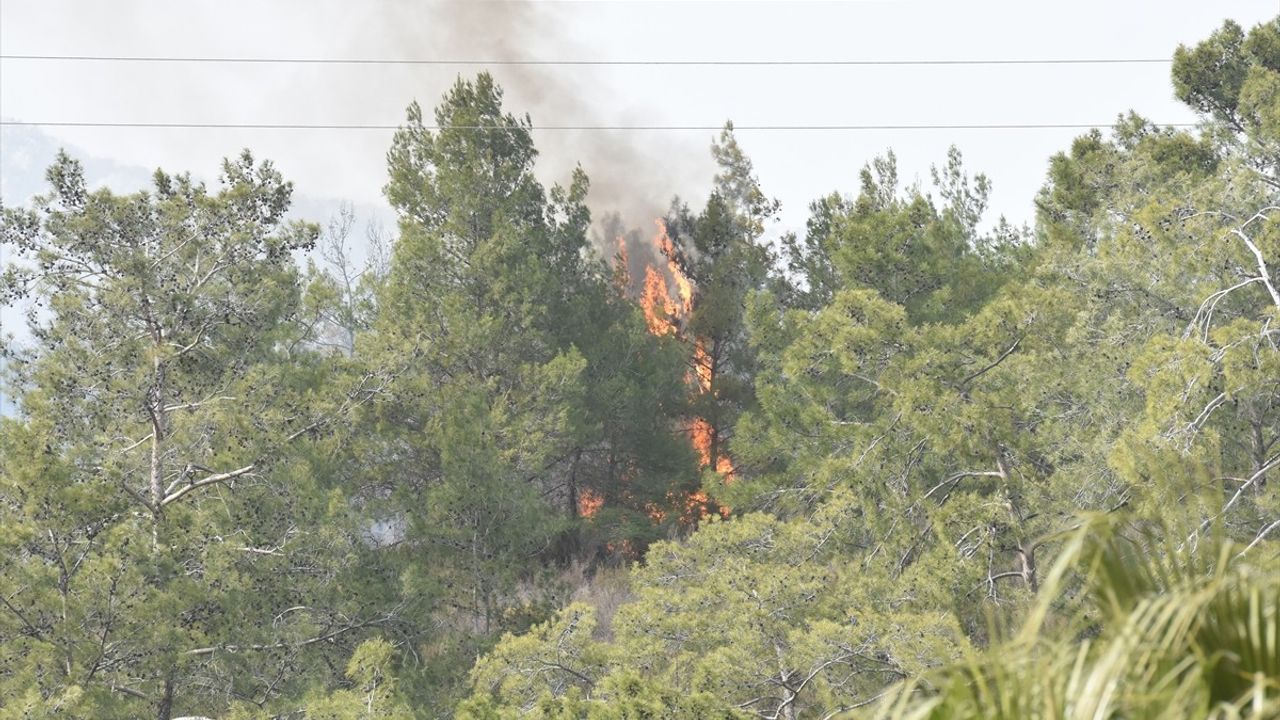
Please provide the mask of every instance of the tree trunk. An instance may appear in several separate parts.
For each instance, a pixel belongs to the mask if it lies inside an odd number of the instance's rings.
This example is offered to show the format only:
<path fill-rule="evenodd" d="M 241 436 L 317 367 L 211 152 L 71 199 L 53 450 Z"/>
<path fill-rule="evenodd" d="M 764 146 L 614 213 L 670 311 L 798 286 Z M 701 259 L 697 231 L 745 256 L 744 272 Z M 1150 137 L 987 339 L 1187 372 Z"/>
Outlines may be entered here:
<path fill-rule="evenodd" d="M 784 694 L 783 701 L 775 715 L 779 720 L 796 720 L 798 715 L 797 708 L 797 691 L 793 689 L 790 682 L 793 675 L 785 660 L 785 655 L 781 646 L 775 644 L 774 648 L 779 670 L 779 684 Z"/>
<path fill-rule="evenodd" d="M 174 689 L 174 670 L 171 669 L 165 680 L 163 693 L 157 705 L 156 714 L 157 720 L 171 720 Z"/>
<path fill-rule="evenodd" d="M 1019 559 L 1021 576 L 1025 583 L 1032 593 L 1038 592 L 1038 584 L 1035 557 L 1035 550 L 1033 546 L 1024 544 L 1020 546 L 1017 551 Z"/>
<path fill-rule="evenodd" d="M 568 482 L 567 505 L 568 514 L 570 518 L 575 518 L 578 514 L 578 495 L 576 481 L 576 476 L 581 454 L 581 447 L 575 451 L 570 470 Z"/>
<path fill-rule="evenodd" d="M 164 403 L 164 368 L 158 356 L 153 362 L 154 377 L 149 399 L 152 430 L 151 450 L 149 472 L 149 489 L 152 519 L 153 549 L 159 549 L 159 526 L 164 496 L 163 473 L 163 445 L 166 429 Z M 152 350 L 159 354 L 159 348 Z"/>

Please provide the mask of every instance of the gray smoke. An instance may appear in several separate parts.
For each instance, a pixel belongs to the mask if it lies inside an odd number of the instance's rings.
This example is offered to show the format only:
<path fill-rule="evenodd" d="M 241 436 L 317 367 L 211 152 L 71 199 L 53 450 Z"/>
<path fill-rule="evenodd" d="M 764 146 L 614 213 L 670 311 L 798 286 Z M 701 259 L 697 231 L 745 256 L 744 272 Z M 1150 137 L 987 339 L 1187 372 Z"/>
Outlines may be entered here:
<path fill-rule="evenodd" d="M 654 219 L 664 215 L 674 195 L 697 195 L 709 182 L 714 170 L 708 147 L 714 133 L 643 131 L 538 131 L 539 126 L 655 125 L 663 98 L 620 98 L 599 78 L 602 68 L 586 66 L 476 64 L 461 66 L 415 66 L 413 71 L 421 80 L 415 99 L 428 111 L 457 77 L 468 77 L 487 69 L 504 89 L 506 108 L 517 115 L 530 114 L 540 155 L 539 172 L 545 181 L 566 184 L 575 165 L 582 165 L 591 180 L 589 202 L 596 220 L 593 234 L 603 256 L 611 259 L 617 251 L 617 237 L 628 237 L 629 258 L 642 274 L 645 261 L 652 260 L 651 241 L 655 233 Z M 567 38 L 565 7 L 555 3 L 515 2 L 451 2 L 423 4 L 387 4 L 374 34 L 391 40 L 378 54 L 388 57 L 498 61 L 595 59 L 609 40 L 603 37 L 595 49 Z"/>

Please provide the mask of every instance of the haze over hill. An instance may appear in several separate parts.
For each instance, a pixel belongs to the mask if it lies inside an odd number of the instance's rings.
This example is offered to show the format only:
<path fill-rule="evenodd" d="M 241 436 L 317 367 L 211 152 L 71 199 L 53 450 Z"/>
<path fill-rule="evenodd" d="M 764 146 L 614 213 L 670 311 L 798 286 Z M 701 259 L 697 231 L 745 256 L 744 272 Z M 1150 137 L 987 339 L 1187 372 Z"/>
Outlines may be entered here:
<path fill-rule="evenodd" d="M 1172 718 L 1255 720 L 1280 717 L 1280 16 L 1274 6 L 1243 26 L 1212 5 L 914 3 L 628 5 L 383 3 L 0 5 L 3 113 L 101 112 L 89 124 L 3 133 L 0 306 L 33 312 L 29 335 L 3 348 L 10 413 L 0 406 L 0 719 L 149 718 L 156 720 L 816 720 Z M 364 201 L 357 213 L 394 217 L 363 259 L 322 223 L 337 210 L 328 197 Z M 460 53 L 443 64 L 253 56 L 265 52 Z M 882 153 L 871 122 L 818 123 L 857 112 L 905 126 Z M 107 120 L 125 111 L 220 122 Z M 1156 36 L 1159 57 L 1120 56 Z M 397 119 L 348 127 L 373 110 Z M 862 51 L 902 61 L 848 62 Z M 577 51 L 609 64 L 571 64 Z"/>
<path fill-rule="evenodd" d="M 1180 43 L 1192 43 L 1226 15 L 1248 27 L 1275 12 L 1272 0 L 1116 4 L 1100 0 L 1040 7 L 1021 2 L 684 3 L 460 2 L 351 4 L 334 0 L 285 0 L 265 4 L 244 0 L 193 6 L 150 0 L 95 4 L 52 0 L 4 3 L 0 44 L 9 54 L 482 60 L 880 60 L 1164 58 Z M 1108 123 L 1131 108 L 1159 122 L 1190 122 L 1194 116 L 1172 97 L 1167 64 L 1115 65 L 806 67 L 802 66 L 491 66 L 512 107 L 531 114 L 534 125 L 662 126 L 777 125 L 980 123 Z M 429 109 L 456 77 L 473 73 L 484 65 L 403 66 L 353 65 L 101 63 L 0 60 L 0 115 L 17 120 L 399 124 L 411 99 Z M 766 192 L 784 203 L 778 230 L 802 230 L 810 200 L 855 183 L 862 163 L 893 147 L 905 182 L 929 182 L 929 168 L 955 143 L 975 169 L 993 178 L 992 215 L 1006 215 L 1016 224 L 1031 220 L 1031 199 L 1044 177 L 1043 161 L 1077 134 L 1074 129 L 943 131 L 742 131 L 741 139 L 766 181 Z M 178 168 L 212 175 L 219 159 L 247 147 L 281 165 L 304 196 L 340 198 L 360 205 L 380 205 L 390 131 L 48 128 L 61 141 L 127 166 Z M 593 209 L 626 211 L 628 225 L 647 229 L 676 193 L 699 205 L 707 193 L 713 130 L 576 132 L 536 131 L 542 181 L 566 183 L 572 167 L 581 162 L 593 179 Z"/>

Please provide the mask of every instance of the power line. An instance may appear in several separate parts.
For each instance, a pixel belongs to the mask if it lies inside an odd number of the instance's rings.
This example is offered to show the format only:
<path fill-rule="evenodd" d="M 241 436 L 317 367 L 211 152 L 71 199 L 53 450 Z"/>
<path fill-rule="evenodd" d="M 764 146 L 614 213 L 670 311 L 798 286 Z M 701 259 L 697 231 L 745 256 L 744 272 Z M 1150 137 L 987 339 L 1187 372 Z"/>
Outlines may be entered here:
<path fill-rule="evenodd" d="M 400 129 L 404 125 L 382 124 L 235 123 L 26 121 L 0 120 L 0 126 L 96 128 L 289 130 L 342 130 L 375 131 Z M 734 131 L 893 131 L 1090 129 L 1111 127 L 1113 122 L 1092 124 L 1076 123 L 883 124 L 852 124 L 746 125 L 734 124 Z M 594 132 L 630 131 L 720 131 L 723 125 L 543 125 L 529 128 L 540 131 Z M 425 125 L 421 129 L 436 131 L 449 129 L 475 131 L 500 131 L 524 129 L 524 126 L 453 126 Z M 1196 123 L 1157 124 L 1161 127 L 1184 128 L 1196 127 Z"/>
<path fill-rule="evenodd" d="M 1056 58 L 895 60 L 889 59 L 843 60 L 802 59 L 796 60 L 698 60 L 694 59 L 652 60 L 561 59 L 557 60 L 519 59 L 424 59 L 400 58 L 212 57 L 21 54 L 0 54 L 0 60 L 36 61 L 151 63 L 234 64 L 372 65 L 449 66 L 749 66 L 955 66 L 1171 64 L 1170 58 Z"/>

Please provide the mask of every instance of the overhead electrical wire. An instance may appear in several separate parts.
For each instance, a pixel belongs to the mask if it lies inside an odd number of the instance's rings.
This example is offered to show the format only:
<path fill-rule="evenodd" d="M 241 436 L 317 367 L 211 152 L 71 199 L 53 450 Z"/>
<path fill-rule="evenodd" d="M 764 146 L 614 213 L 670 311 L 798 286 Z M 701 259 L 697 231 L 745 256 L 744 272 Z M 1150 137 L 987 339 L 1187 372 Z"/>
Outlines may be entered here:
<path fill-rule="evenodd" d="M 0 126 L 96 128 L 190 129 L 293 130 L 345 130 L 368 131 L 395 130 L 405 126 L 400 124 L 258 123 L 172 122 L 120 122 L 0 120 Z M 802 124 L 796 125 L 774 124 L 733 124 L 734 131 L 918 131 L 941 130 L 1002 130 L 1089 129 L 1111 127 L 1113 122 L 1092 124 L 1081 123 L 869 124 Z M 720 131 L 724 125 L 534 125 L 527 128 L 538 131 L 595 132 L 638 131 Z M 422 129 L 433 131 L 458 130 L 496 132 L 526 128 L 522 125 L 462 126 L 422 125 Z M 1196 127 L 1194 123 L 1156 124 L 1161 127 L 1185 128 Z"/>
<path fill-rule="evenodd" d="M 505 66 L 976 66 L 1170 64 L 1168 58 L 1069 58 L 878 60 L 713 60 L 495 59 L 322 58 L 258 57 L 141 56 L 68 54 L 0 54 L 0 60 L 50 62 L 173 63 L 216 64 L 403 65 L 446 66 L 482 65 Z M 173 129 L 315 130 L 379 131 L 399 129 L 400 125 L 376 123 L 252 123 L 65 121 L 26 121 L 0 120 L 2 126 Z M 1113 123 L 893 123 L 889 124 L 781 124 L 735 125 L 735 131 L 877 131 L 1086 129 L 1108 127 Z M 639 131 L 717 131 L 723 126 L 690 124 L 668 125 L 598 125 L 552 124 L 532 128 L 541 131 L 594 132 Z M 456 126 L 452 129 L 483 131 L 500 131 L 508 128 L 487 126 L 465 127 Z M 1169 123 L 1164 127 L 1193 127 L 1191 123 Z M 428 130 L 439 131 L 441 126 L 423 126 Z"/>
<path fill-rule="evenodd" d="M 728 60 L 670 59 L 467 59 L 276 57 L 194 56 L 143 56 L 64 54 L 0 54 L 0 60 L 33 61 L 222 64 L 308 64 L 333 65 L 501 66 L 788 66 L 964 66 L 1171 64 L 1170 58 L 1030 58 L 996 59 L 796 59 Z"/>
<path fill-rule="evenodd" d="M 1166 65 L 1172 62 L 1167 58 L 1052 58 L 895 60 L 891 59 L 845 60 L 712 60 L 496 59 L 326 58 L 136 56 L 72 54 L 0 54 L 0 61 L 40 62 L 190 64 L 265 65 L 436 66 L 486 66 L 701 67 L 810 67 L 1015 66 Z M 380 131 L 400 129 L 401 125 L 383 124 L 152 122 L 26 121 L 0 119 L 0 126 L 95 128 L 272 130 L 306 131 L 311 130 Z M 1112 123 L 976 123 L 932 124 L 872 124 L 734 125 L 736 131 L 855 131 L 1004 130 L 1089 129 L 1109 127 Z M 546 125 L 531 128 L 542 131 L 603 132 L 626 131 L 718 131 L 720 125 Z M 498 131 L 516 128 L 497 126 L 452 126 L 453 130 Z M 1180 128 L 1194 127 L 1193 123 L 1169 123 L 1162 126 Z M 422 126 L 425 130 L 440 131 L 442 126 Z M 0 411 L 6 399 L 0 394 Z"/>

